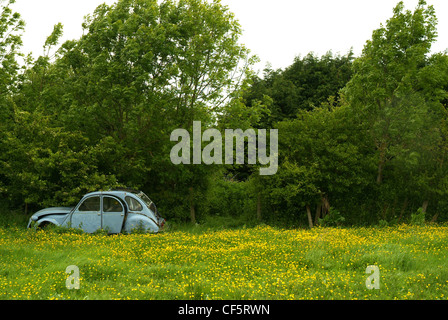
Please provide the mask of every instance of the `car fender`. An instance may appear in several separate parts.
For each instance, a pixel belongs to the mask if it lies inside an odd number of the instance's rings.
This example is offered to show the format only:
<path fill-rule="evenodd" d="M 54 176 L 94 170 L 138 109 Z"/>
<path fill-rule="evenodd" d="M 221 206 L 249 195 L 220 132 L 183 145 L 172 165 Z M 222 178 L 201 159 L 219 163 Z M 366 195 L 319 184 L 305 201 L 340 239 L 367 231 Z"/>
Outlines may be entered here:
<path fill-rule="evenodd" d="M 40 227 L 43 224 L 49 223 L 54 225 L 56 226 L 60 226 L 61 224 L 55 219 L 50 217 L 46 217 L 41 219 L 36 222 L 35 227 L 36 229 Z"/>
<path fill-rule="evenodd" d="M 157 225 L 153 220 L 146 216 L 142 214 L 134 213 L 129 213 L 124 225 L 123 231 L 130 233 L 134 230 L 132 229 L 138 229 L 143 228 L 147 232 L 157 232 L 159 231 L 159 227 Z"/>

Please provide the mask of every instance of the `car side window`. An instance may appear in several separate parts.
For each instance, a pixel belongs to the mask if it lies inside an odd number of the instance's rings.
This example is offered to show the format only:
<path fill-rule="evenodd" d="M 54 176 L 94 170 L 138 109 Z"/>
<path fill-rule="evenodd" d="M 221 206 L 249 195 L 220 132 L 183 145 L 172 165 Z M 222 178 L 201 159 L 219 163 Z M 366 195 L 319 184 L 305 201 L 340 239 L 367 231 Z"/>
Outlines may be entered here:
<path fill-rule="evenodd" d="M 109 197 L 103 197 L 103 212 L 121 212 L 123 211 L 123 207 L 119 201 L 117 199 Z"/>
<path fill-rule="evenodd" d="M 80 206 L 78 210 L 78 211 L 83 212 L 100 211 L 100 197 L 89 197 L 91 198 L 87 198 Z"/>
<path fill-rule="evenodd" d="M 142 211 L 143 209 L 143 208 L 139 201 L 131 197 L 127 196 L 126 198 L 125 196 L 125 200 L 129 208 L 129 210 L 134 211 Z"/>

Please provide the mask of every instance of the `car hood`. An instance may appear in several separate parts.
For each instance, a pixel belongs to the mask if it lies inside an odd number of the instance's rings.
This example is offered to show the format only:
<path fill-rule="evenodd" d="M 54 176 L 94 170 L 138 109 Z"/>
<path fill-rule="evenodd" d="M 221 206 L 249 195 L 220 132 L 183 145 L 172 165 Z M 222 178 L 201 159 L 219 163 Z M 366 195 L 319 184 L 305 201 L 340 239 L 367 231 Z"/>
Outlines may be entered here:
<path fill-rule="evenodd" d="M 33 214 L 33 217 L 38 218 L 42 217 L 43 216 L 52 215 L 56 214 L 57 215 L 67 214 L 70 213 L 73 208 L 74 207 L 51 207 L 53 208 L 49 208 L 43 209 Z"/>

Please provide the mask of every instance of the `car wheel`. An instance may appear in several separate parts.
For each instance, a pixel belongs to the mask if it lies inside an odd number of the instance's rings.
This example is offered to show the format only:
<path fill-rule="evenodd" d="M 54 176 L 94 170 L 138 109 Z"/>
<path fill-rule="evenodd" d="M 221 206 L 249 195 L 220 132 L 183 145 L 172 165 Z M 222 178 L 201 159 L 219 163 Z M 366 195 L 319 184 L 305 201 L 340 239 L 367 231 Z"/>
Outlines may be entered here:
<path fill-rule="evenodd" d="M 45 221 L 38 225 L 38 229 L 46 230 L 47 229 L 52 226 L 53 226 L 55 225 L 49 222 Z"/>

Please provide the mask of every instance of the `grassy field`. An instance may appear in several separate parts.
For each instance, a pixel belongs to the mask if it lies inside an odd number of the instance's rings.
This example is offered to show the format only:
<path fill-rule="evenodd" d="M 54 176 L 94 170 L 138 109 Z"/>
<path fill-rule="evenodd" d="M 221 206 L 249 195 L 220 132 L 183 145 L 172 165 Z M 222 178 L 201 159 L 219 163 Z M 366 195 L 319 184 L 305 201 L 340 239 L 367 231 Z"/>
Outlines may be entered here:
<path fill-rule="evenodd" d="M 105 235 L 101 234 L 89 235 L 71 231 L 36 231 L 13 227 L 0 227 L 0 299 L 362 299 L 446 299 L 448 295 L 448 226 L 418 226 L 400 225 L 395 227 L 373 228 L 325 228 L 286 230 L 265 226 L 228 230 L 206 230 L 192 227 L 183 231 L 168 231 L 158 234 Z M 380 289 L 366 289 L 366 267 L 370 265 L 376 265 L 380 272 Z M 66 286 L 67 277 L 66 268 L 72 265 L 78 266 L 80 274 L 80 288 L 69 290 Z"/>

